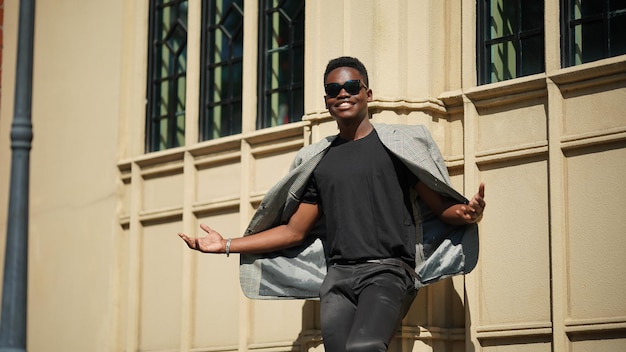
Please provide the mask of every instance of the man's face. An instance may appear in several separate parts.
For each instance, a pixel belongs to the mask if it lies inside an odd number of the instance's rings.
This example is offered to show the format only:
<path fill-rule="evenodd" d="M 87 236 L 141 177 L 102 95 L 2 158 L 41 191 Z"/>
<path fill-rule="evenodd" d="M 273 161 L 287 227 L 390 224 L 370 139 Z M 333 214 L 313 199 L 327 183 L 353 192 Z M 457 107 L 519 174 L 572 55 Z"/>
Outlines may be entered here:
<path fill-rule="evenodd" d="M 342 85 L 351 80 L 360 80 L 362 83 L 356 94 L 351 94 L 343 87 L 336 96 L 332 97 L 327 94 L 325 96 L 325 101 L 326 107 L 334 118 L 339 120 L 350 119 L 363 119 L 368 118 L 368 101 L 372 101 L 372 91 L 366 87 L 364 79 L 356 69 L 349 67 L 342 67 L 332 70 L 328 75 L 324 84 L 335 83 Z"/>

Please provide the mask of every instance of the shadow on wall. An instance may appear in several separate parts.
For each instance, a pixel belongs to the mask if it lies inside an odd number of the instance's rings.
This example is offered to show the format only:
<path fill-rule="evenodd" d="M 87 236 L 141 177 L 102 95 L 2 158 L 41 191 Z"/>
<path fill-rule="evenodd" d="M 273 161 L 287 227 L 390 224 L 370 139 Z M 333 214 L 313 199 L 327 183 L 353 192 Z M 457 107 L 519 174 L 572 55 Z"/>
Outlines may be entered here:
<path fill-rule="evenodd" d="M 316 300 L 306 300 L 303 305 L 302 310 L 302 330 L 293 345 L 293 351 L 308 352 L 320 352 L 324 351 L 321 335 L 320 310 L 320 303 Z"/>
<path fill-rule="evenodd" d="M 470 321 L 466 315 L 471 313 L 465 311 L 465 299 L 459 295 L 459 290 L 455 288 L 453 280 L 463 280 L 461 276 L 456 278 L 449 278 L 430 285 L 420 290 L 395 337 L 390 344 L 388 351 L 392 352 L 417 351 L 423 351 L 444 352 L 453 351 L 474 352 L 474 347 L 466 347 L 465 322 Z"/>

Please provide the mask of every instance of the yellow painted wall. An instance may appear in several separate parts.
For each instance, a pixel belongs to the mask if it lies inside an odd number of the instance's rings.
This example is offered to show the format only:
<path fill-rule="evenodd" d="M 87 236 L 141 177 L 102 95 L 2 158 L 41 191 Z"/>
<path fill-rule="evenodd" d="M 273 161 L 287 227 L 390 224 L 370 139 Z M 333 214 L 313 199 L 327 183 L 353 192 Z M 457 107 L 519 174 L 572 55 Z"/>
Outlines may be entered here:
<path fill-rule="evenodd" d="M 28 310 L 28 350 L 33 351 L 72 350 L 111 350 L 115 343 L 118 315 L 120 261 L 122 257 L 116 212 L 120 194 L 120 182 L 115 165 L 118 159 L 121 65 L 120 59 L 122 31 L 122 1 L 93 2 L 71 1 L 39 1 L 36 5 L 36 15 L 32 119 L 34 139 L 32 145 L 30 169 L 30 194 Z M 2 172 L 10 168 L 9 132 L 12 116 L 17 30 L 18 1 L 5 1 L 3 81 L 2 114 L 0 120 Z M 2 177 L 2 229 L 5 230 L 7 178 Z"/>

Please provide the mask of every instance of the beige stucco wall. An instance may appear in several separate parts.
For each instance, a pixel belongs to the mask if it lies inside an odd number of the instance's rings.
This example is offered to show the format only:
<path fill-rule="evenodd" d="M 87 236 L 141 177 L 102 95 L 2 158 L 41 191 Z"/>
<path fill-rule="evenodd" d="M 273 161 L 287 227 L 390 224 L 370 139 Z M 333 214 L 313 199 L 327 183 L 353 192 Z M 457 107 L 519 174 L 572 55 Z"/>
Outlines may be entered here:
<path fill-rule="evenodd" d="M 392 351 L 626 351 L 626 313 L 623 254 L 626 249 L 625 186 L 621 179 L 626 172 L 626 56 L 622 56 L 560 70 L 558 0 L 546 1 L 546 73 L 475 87 L 475 1 L 436 0 L 402 1 L 309 1 L 306 8 L 305 111 L 304 122 L 255 132 L 256 55 L 244 56 L 244 133 L 197 144 L 200 1 L 190 0 L 186 146 L 144 156 L 144 135 L 147 29 L 147 1 L 38 0 L 37 7 L 33 101 L 34 138 L 31 160 L 28 351 L 321 351 L 317 301 L 252 301 L 242 297 L 237 279 L 238 257 L 200 255 L 185 248 L 176 232 L 197 233 L 201 221 L 230 236 L 239 236 L 266 190 L 285 173 L 298 148 L 337 131 L 323 107 L 322 73 L 328 59 L 342 55 L 358 56 L 368 67 L 375 100 L 370 106 L 376 122 L 426 124 L 442 149 L 456 188 L 471 197 L 480 182 L 487 183 L 488 210 L 481 224 L 481 257 L 477 269 L 469 275 L 440 282 L 421 291 L 391 347 Z M 18 1 L 6 1 L 5 5 L 2 92 L 0 127 L 0 239 L 5 237 L 7 205 Z M 256 53 L 256 1 L 245 1 L 245 53 Z"/>
<path fill-rule="evenodd" d="M 118 315 L 117 303 L 120 294 L 117 282 L 120 273 L 119 224 L 114 215 L 119 203 L 119 179 L 115 165 L 118 155 L 121 67 L 122 1 L 93 2 L 73 1 L 37 1 L 32 118 L 34 138 L 32 145 L 30 175 L 30 217 L 28 323 L 28 350 L 33 351 L 71 350 L 76 351 L 111 350 L 115 343 Z M 8 185 L 8 170 L 10 166 L 9 133 L 12 116 L 17 28 L 18 1 L 5 1 L 5 11 L 2 114 L 0 118 L 0 162 L 2 166 L 0 218 L 3 240 L 5 235 Z"/>

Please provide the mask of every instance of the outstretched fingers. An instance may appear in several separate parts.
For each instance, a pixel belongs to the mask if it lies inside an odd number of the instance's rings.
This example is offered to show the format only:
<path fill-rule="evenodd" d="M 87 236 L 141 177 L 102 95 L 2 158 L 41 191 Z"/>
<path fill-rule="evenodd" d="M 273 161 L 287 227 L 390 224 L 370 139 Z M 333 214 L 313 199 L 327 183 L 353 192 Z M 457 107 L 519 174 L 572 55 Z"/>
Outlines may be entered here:
<path fill-rule="evenodd" d="M 200 224 L 200 228 L 208 234 L 210 234 L 212 230 L 208 225 L 204 224 Z"/>
<path fill-rule="evenodd" d="M 476 196 L 478 202 L 482 209 L 483 207 L 483 210 L 486 204 L 484 200 L 485 196 L 485 185 L 486 184 L 482 183 L 479 185 L 479 189 L 478 192 Z"/>
<path fill-rule="evenodd" d="M 205 232 L 206 232 L 206 236 L 200 237 L 191 237 L 183 233 L 178 233 L 178 235 L 187 245 L 190 249 L 195 250 L 206 253 L 218 253 L 223 252 L 223 244 L 222 246 L 223 239 L 222 235 L 208 226 L 204 224 L 200 224 L 200 228 Z"/>
<path fill-rule="evenodd" d="M 191 238 L 185 234 L 183 233 L 178 233 L 178 236 L 186 243 L 189 248 L 194 250 L 198 249 L 198 239 L 196 238 Z"/>
<path fill-rule="evenodd" d="M 473 223 L 478 221 L 481 219 L 484 209 L 486 205 L 484 198 L 485 192 L 485 187 L 484 183 L 480 183 L 478 191 L 469 202 L 468 204 L 462 206 L 456 211 L 457 215 L 469 223 Z"/>

